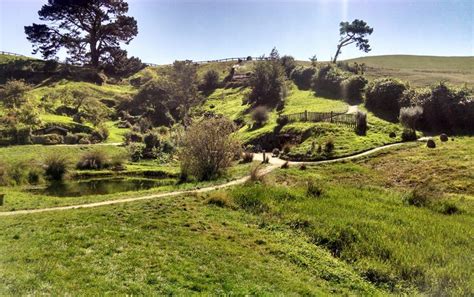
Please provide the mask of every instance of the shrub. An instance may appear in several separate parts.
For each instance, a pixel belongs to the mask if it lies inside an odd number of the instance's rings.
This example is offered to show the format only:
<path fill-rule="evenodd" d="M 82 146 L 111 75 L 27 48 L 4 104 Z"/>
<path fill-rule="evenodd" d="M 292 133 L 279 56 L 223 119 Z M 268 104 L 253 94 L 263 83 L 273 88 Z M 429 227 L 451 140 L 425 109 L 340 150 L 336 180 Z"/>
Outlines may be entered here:
<path fill-rule="evenodd" d="M 455 203 L 446 201 L 442 203 L 441 204 L 439 211 L 443 214 L 447 215 L 451 215 L 462 212 L 461 211 L 461 210 Z"/>
<path fill-rule="evenodd" d="M 288 155 L 290 153 L 291 149 L 291 144 L 287 143 L 285 144 L 284 144 L 282 149 L 283 153 L 283 154 Z"/>
<path fill-rule="evenodd" d="M 351 102 L 358 102 L 362 101 L 364 89 L 368 82 L 366 78 L 362 76 L 358 75 L 352 75 L 347 78 L 341 82 L 341 88 L 342 96 L 346 101 Z"/>
<path fill-rule="evenodd" d="M 66 157 L 59 155 L 48 155 L 44 160 L 45 176 L 49 179 L 58 181 L 62 180 L 67 173 L 69 169 L 69 163 Z"/>
<path fill-rule="evenodd" d="M 307 168 L 306 163 L 305 165 L 304 163 L 300 165 L 299 169 L 302 170 L 306 170 Z"/>
<path fill-rule="evenodd" d="M 252 162 L 254 157 L 254 153 L 247 151 L 242 154 L 242 163 L 250 163 Z"/>
<path fill-rule="evenodd" d="M 275 157 L 279 157 L 280 153 L 280 152 L 278 148 L 274 148 L 272 152 L 272 156 Z"/>
<path fill-rule="evenodd" d="M 29 169 L 27 179 L 29 184 L 34 185 L 40 184 L 42 182 L 43 176 L 44 173 L 42 169 L 35 166 L 34 166 Z"/>
<path fill-rule="evenodd" d="M 74 134 L 68 133 L 64 138 L 64 143 L 67 144 L 77 144 L 79 140 L 79 138 L 78 136 Z"/>
<path fill-rule="evenodd" d="M 367 130 L 367 114 L 364 112 L 359 111 L 355 114 L 356 124 L 355 130 L 358 135 L 365 135 Z"/>
<path fill-rule="evenodd" d="M 205 92 L 210 92 L 218 88 L 219 84 L 219 73 L 216 71 L 212 69 L 211 69 L 204 74 L 202 88 Z"/>
<path fill-rule="evenodd" d="M 254 121 L 254 125 L 258 127 L 263 126 L 268 120 L 269 119 L 268 112 L 267 108 L 264 106 L 258 106 L 253 110 L 252 115 L 252 120 Z"/>
<path fill-rule="evenodd" d="M 15 184 L 16 185 L 21 185 L 27 182 L 28 178 L 28 171 L 27 169 L 28 165 L 24 162 L 17 162 L 13 164 L 11 164 L 8 168 L 8 174 L 9 180 Z"/>
<path fill-rule="evenodd" d="M 429 206 L 438 201 L 442 198 L 443 194 L 440 190 L 435 187 L 430 180 L 426 180 L 416 186 L 404 199 L 407 204 L 412 205 L 418 207 L 425 207 Z"/>
<path fill-rule="evenodd" d="M 412 107 L 403 107 L 400 109 L 399 116 L 399 120 L 401 124 L 405 127 L 409 129 L 416 130 L 416 125 L 420 117 L 422 116 L 423 112 L 423 108 L 419 106 L 414 106 Z"/>
<path fill-rule="evenodd" d="M 332 138 L 329 138 L 325 143 L 324 148 L 324 152 L 328 154 L 332 152 L 334 149 L 335 148 L 334 141 Z"/>
<path fill-rule="evenodd" d="M 281 166 L 281 169 L 288 169 L 289 167 L 289 162 L 288 161 L 284 162 Z"/>
<path fill-rule="evenodd" d="M 108 127 L 103 124 L 102 124 L 98 126 L 91 134 L 92 139 L 96 140 L 97 142 L 101 142 L 106 140 L 109 136 L 110 133 L 109 132 Z"/>
<path fill-rule="evenodd" d="M 396 137 L 396 133 L 392 131 L 392 132 L 389 133 L 389 137 L 391 138 L 395 138 Z"/>
<path fill-rule="evenodd" d="M 232 199 L 226 192 L 218 191 L 219 192 L 214 192 L 210 194 L 210 196 L 206 201 L 207 204 L 209 204 L 217 206 L 223 208 L 233 208 L 234 206 Z"/>
<path fill-rule="evenodd" d="M 260 165 L 256 165 L 252 167 L 250 171 L 250 176 L 249 180 L 252 182 L 264 182 L 264 174 L 263 176 L 260 172 L 261 167 Z"/>
<path fill-rule="evenodd" d="M 196 177 L 198 180 L 209 180 L 224 173 L 231 164 L 235 153 L 240 146 L 236 139 L 231 135 L 234 131 L 234 126 L 231 121 L 223 117 L 212 118 L 193 123 L 187 130 L 184 137 L 182 149 L 179 154 L 181 165 L 181 170 Z"/>
<path fill-rule="evenodd" d="M 282 115 L 278 117 L 276 121 L 279 126 L 281 127 L 289 123 L 289 120 L 287 116 Z"/>
<path fill-rule="evenodd" d="M 447 134 L 443 133 L 440 135 L 440 139 L 443 143 L 444 142 L 448 141 L 448 137 Z"/>
<path fill-rule="evenodd" d="M 129 153 L 130 159 L 134 162 L 136 162 L 142 159 L 143 157 L 143 153 L 145 149 L 145 145 L 141 143 L 131 143 L 127 145 L 127 148 Z"/>
<path fill-rule="evenodd" d="M 80 170 L 87 170 L 85 169 L 92 170 L 103 169 L 109 167 L 110 165 L 110 161 L 107 155 L 104 151 L 98 150 L 92 150 L 94 151 L 89 151 L 83 154 L 80 159 L 76 165 L 76 168 Z"/>
<path fill-rule="evenodd" d="M 31 139 L 34 144 L 53 145 L 59 144 L 63 143 L 64 139 L 62 135 L 54 134 L 46 134 L 44 135 L 40 135 L 32 136 Z"/>
<path fill-rule="evenodd" d="M 156 148 L 160 146 L 160 135 L 157 134 L 152 132 L 149 132 L 149 133 L 145 135 L 144 140 L 145 146 L 147 150 L 152 150 L 150 149 Z"/>
<path fill-rule="evenodd" d="M 417 139 L 417 136 L 415 131 L 411 129 L 404 129 L 401 135 L 402 142 L 403 141 L 413 141 Z"/>
<path fill-rule="evenodd" d="M 135 142 L 139 142 L 137 143 L 143 142 L 143 136 L 141 133 L 133 131 L 130 131 L 124 135 L 124 141 L 127 145 L 128 144 Z"/>
<path fill-rule="evenodd" d="M 297 85 L 299 89 L 306 90 L 310 89 L 313 76 L 315 75 L 317 71 L 315 67 L 303 67 L 301 66 L 296 68 L 291 72 L 290 77 L 293 82 Z"/>
<path fill-rule="evenodd" d="M 342 71 L 335 67 L 331 65 L 327 65 L 320 68 L 317 73 L 313 76 L 312 81 L 312 88 L 318 95 L 332 97 L 340 97 L 342 92 L 341 84 L 343 80 L 347 77 Z"/>
<path fill-rule="evenodd" d="M 306 183 L 306 195 L 310 197 L 313 197 L 318 198 L 322 195 L 323 191 L 322 187 L 314 182 L 310 180 Z"/>
<path fill-rule="evenodd" d="M 297 65 L 295 60 L 294 57 L 285 55 L 286 56 L 284 56 L 280 58 L 280 62 L 284 69 L 286 75 L 289 79 L 291 73 L 295 68 Z"/>
<path fill-rule="evenodd" d="M 403 101 L 403 94 L 408 88 L 407 84 L 397 79 L 391 78 L 382 78 L 380 79 L 376 79 L 368 84 L 365 99 L 365 106 L 370 110 L 381 113 L 391 120 L 395 120 L 399 114 L 400 108 L 408 105 L 408 103 Z"/>
<path fill-rule="evenodd" d="M 427 147 L 430 148 L 435 148 L 436 146 L 436 144 L 434 140 L 433 139 L 429 139 L 427 142 Z"/>
<path fill-rule="evenodd" d="M 271 61 L 261 61 L 256 64 L 254 72 L 250 80 L 251 93 L 248 98 L 248 103 L 258 106 L 261 105 L 272 107 L 282 106 L 286 95 L 286 90 L 284 69 L 278 61 L 279 60 L 273 60 Z"/>
<path fill-rule="evenodd" d="M 90 142 L 89 137 L 83 137 L 79 139 L 78 144 L 84 145 L 88 145 L 91 144 L 91 140 Z"/>

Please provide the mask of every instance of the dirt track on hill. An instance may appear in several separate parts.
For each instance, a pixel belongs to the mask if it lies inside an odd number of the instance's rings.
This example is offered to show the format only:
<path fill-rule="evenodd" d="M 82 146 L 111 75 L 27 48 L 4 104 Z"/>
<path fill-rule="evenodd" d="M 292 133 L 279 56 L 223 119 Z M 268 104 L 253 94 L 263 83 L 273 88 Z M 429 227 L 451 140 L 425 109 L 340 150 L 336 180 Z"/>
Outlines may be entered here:
<path fill-rule="evenodd" d="M 249 180 L 250 176 L 246 176 L 220 185 L 211 186 L 198 189 L 169 192 L 129 198 L 113 200 L 109 200 L 100 202 L 67 206 L 36 209 L 0 212 L 0 217 L 47 212 L 54 211 L 61 211 L 104 206 L 124 203 L 145 200 L 174 196 L 193 193 L 201 193 L 229 187 L 242 184 Z M 309 165 L 333 163 L 337 162 L 350 160 L 367 156 L 382 150 L 403 145 L 403 143 L 396 143 L 378 147 L 367 151 L 350 156 L 327 160 L 308 162 L 294 162 L 288 161 L 289 165 L 298 165 L 305 164 Z M 260 171 L 261 176 L 267 174 L 278 168 L 287 161 L 281 159 L 272 157 L 270 153 L 266 153 L 266 157 L 269 157 L 269 161 L 270 165 Z M 256 154 L 253 159 L 259 161 L 263 160 L 263 154 Z"/>

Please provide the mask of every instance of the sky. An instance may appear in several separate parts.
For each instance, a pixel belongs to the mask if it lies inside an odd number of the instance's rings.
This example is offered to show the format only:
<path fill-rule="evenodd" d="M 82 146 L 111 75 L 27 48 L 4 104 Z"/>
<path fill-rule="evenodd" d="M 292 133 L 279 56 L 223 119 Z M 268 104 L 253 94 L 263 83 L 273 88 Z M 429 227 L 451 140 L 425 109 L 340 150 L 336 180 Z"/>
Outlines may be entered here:
<path fill-rule="evenodd" d="M 405 54 L 451 56 L 474 56 L 474 5 L 472 0 L 288 0 L 239 0 L 129 0 L 129 15 L 135 17 L 138 23 L 139 34 L 128 46 L 124 46 L 130 55 L 137 56 L 147 63 L 166 64 L 177 60 L 190 59 L 195 61 L 224 58 L 268 55 L 272 48 L 276 47 L 281 55 L 288 54 L 300 60 L 306 60 L 315 54 L 320 61 L 328 60 L 334 55 L 339 37 L 339 22 L 362 19 L 375 29 L 369 39 L 372 49 L 369 53 L 358 51 L 354 45 L 343 48 L 340 60 L 363 56 L 393 54 Z M 47 0 L 0 0 L 0 50 L 13 52 L 31 56 L 31 45 L 26 39 L 23 27 L 34 22 L 40 23 L 37 12 Z"/>

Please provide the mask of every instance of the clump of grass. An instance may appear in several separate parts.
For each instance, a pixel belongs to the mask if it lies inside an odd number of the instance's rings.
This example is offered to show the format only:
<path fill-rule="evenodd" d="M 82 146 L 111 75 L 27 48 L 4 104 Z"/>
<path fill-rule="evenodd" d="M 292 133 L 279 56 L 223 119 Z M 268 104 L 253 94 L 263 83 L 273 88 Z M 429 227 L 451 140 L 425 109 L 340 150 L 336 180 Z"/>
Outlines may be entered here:
<path fill-rule="evenodd" d="M 249 152 L 247 151 L 242 154 L 242 161 L 240 162 L 245 163 L 251 163 L 253 161 L 254 155 L 252 152 Z"/>
<path fill-rule="evenodd" d="M 323 188 L 318 184 L 311 180 L 309 180 L 306 184 L 306 195 L 310 197 L 319 198 L 323 193 Z"/>
<path fill-rule="evenodd" d="M 289 167 L 289 162 L 287 161 L 281 165 L 281 169 L 288 169 Z"/>
<path fill-rule="evenodd" d="M 81 156 L 81 158 L 77 164 L 76 163 L 76 168 L 82 170 L 89 169 L 91 170 L 102 169 L 106 168 L 110 166 L 110 161 L 106 153 L 100 150 L 92 150 L 94 151 L 89 151 L 85 153 Z"/>
<path fill-rule="evenodd" d="M 418 185 L 404 198 L 406 203 L 418 207 L 427 207 L 431 205 L 435 202 L 440 200 L 443 195 L 441 191 L 434 186 L 430 180 L 426 180 Z"/>
<path fill-rule="evenodd" d="M 439 212 L 446 215 L 453 215 L 461 212 L 461 210 L 455 203 L 447 201 L 444 201 L 440 206 L 439 208 Z"/>
<path fill-rule="evenodd" d="M 214 192 L 210 194 L 209 198 L 206 201 L 207 204 L 214 205 L 223 208 L 234 208 L 234 203 L 232 199 L 226 192 L 218 191 L 219 192 Z"/>
<path fill-rule="evenodd" d="M 264 181 L 264 175 L 263 175 L 260 173 L 261 167 L 260 165 L 256 165 L 250 168 L 250 176 L 249 181 L 254 183 L 257 182 L 263 183 Z"/>
<path fill-rule="evenodd" d="M 66 157 L 65 156 L 57 155 L 48 155 L 44 160 L 45 175 L 47 179 L 59 181 L 64 179 L 65 175 L 68 173 L 69 169 L 69 163 Z"/>

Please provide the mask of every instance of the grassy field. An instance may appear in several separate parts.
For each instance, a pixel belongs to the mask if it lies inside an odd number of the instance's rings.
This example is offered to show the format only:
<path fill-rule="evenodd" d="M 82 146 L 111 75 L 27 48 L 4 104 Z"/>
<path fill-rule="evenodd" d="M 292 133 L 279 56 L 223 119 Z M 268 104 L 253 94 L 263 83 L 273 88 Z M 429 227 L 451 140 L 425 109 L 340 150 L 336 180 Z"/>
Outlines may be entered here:
<path fill-rule="evenodd" d="M 355 62 L 367 64 L 367 69 L 366 74 L 373 79 L 382 76 L 393 76 L 408 81 L 415 86 L 427 86 L 435 84 L 441 81 L 447 81 L 454 84 L 461 85 L 467 84 L 470 88 L 474 87 L 474 57 L 446 57 L 426 56 L 404 55 L 388 55 L 382 56 L 365 57 L 347 60 L 346 61 L 350 63 Z"/>
<path fill-rule="evenodd" d="M 282 226 L 274 227 L 261 225 L 260 217 L 230 209 L 217 207 L 206 202 L 206 197 L 194 196 L 177 197 L 158 200 L 91 209 L 5 218 L 0 221 L 0 241 L 2 249 L 0 256 L 0 295 L 49 294 L 77 294 L 81 295 L 108 294 L 146 295 L 163 294 L 213 294 L 262 295 L 271 294 L 326 295 L 330 294 L 347 295 L 372 295 L 381 293 L 355 273 L 349 266 L 335 259 L 326 251 L 308 242 L 306 236 L 293 233 L 290 228 Z"/>
<path fill-rule="evenodd" d="M 324 247 L 336 257 L 349 263 L 363 276 L 378 286 L 398 294 L 402 292 L 412 294 L 417 291 L 434 295 L 472 295 L 474 291 L 472 280 L 473 270 L 471 265 L 474 246 L 472 239 L 474 235 L 474 190 L 472 186 L 474 159 L 474 138 L 459 138 L 452 142 L 438 143 L 438 148 L 431 150 L 421 144 L 380 153 L 378 157 L 369 157 L 353 162 L 312 166 L 303 171 L 297 167 L 272 173 L 264 184 L 236 187 L 229 194 L 238 205 L 254 213 L 259 213 L 267 225 L 279 224 L 291 226 L 310 237 L 312 242 L 319 246 Z M 418 207 L 407 204 L 406 199 L 412 189 L 430 176 L 435 187 L 435 200 L 428 206 Z M 446 204 L 458 209 L 456 214 L 446 214 Z"/>

